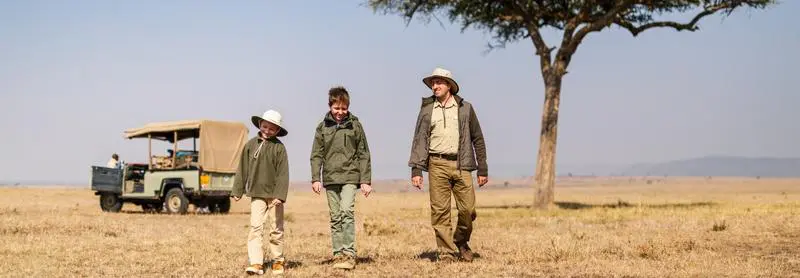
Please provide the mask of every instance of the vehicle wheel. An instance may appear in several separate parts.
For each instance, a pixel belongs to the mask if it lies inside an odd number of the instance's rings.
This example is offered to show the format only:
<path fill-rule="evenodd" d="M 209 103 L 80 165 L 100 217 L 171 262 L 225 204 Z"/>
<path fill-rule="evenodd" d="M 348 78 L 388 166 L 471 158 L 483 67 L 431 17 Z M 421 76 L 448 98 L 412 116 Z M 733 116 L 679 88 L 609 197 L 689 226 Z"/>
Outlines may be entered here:
<path fill-rule="evenodd" d="M 141 205 L 144 212 L 147 213 L 158 213 L 162 211 L 163 209 L 163 203 L 146 203 Z"/>
<path fill-rule="evenodd" d="M 115 194 L 111 193 L 102 193 L 100 197 L 100 206 L 102 211 L 111 212 L 118 212 L 121 210 L 123 203 L 121 199 Z"/>
<path fill-rule="evenodd" d="M 225 214 L 229 212 L 231 205 L 231 201 L 229 198 L 225 198 L 216 204 L 218 209 L 219 213 Z"/>
<path fill-rule="evenodd" d="M 189 201 L 183 193 L 182 189 L 178 188 L 171 188 L 167 193 L 165 199 L 166 207 L 168 213 L 174 213 L 185 214 L 188 209 Z"/>

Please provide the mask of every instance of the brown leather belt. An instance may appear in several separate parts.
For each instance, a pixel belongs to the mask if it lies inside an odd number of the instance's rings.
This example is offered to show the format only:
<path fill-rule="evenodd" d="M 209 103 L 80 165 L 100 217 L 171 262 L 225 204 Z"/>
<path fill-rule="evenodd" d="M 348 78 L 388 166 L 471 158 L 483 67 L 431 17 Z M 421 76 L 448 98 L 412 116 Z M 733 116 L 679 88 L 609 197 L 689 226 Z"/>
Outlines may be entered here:
<path fill-rule="evenodd" d="M 430 153 L 429 156 L 434 157 L 440 158 L 442 159 L 454 161 L 458 159 L 457 155 L 450 154 L 446 154 Z"/>

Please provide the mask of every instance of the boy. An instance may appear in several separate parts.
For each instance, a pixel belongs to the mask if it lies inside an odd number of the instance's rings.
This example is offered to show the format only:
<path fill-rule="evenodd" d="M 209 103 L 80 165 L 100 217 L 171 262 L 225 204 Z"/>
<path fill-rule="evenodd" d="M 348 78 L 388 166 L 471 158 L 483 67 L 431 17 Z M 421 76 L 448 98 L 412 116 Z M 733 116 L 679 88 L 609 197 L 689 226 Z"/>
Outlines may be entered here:
<path fill-rule="evenodd" d="M 317 127 L 311 154 L 312 186 L 313 192 L 320 194 L 322 186 L 326 189 L 327 200 L 329 205 L 334 268 L 341 269 L 354 269 L 356 262 L 354 205 L 355 201 L 356 189 L 360 189 L 366 198 L 372 190 L 371 183 L 371 168 L 370 153 L 363 127 L 356 116 L 349 112 L 350 99 L 347 90 L 342 87 L 334 87 L 329 90 L 329 110 Z"/>
<path fill-rule="evenodd" d="M 283 205 L 286 201 L 289 181 L 289 170 L 287 153 L 284 145 L 277 137 L 287 136 L 288 132 L 282 125 L 282 119 L 281 114 L 272 110 L 264 112 L 262 117 L 254 116 L 250 119 L 259 129 L 258 135 L 248 141 L 243 148 L 231 195 L 234 200 L 238 202 L 244 193 L 251 197 L 250 212 L 250 230 L 248 238 L 248 256 L 250 265 L 246 269 L 247 274 L 264 274 L 264 254 L 263 239 L 265 224 L 269 223 L 269 249 L 273 259 L 272 268 L 272 274 L 276 276 L 283 276 L 285 261 L 283 251 L 283 217 L 284 209 Z"/>

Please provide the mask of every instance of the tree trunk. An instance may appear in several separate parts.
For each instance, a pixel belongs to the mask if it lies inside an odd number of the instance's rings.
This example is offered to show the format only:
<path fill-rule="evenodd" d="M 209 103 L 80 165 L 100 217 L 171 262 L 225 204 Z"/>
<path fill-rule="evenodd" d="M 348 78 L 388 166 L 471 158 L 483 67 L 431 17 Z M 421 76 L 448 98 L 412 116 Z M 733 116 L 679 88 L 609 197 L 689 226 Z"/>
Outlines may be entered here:
<path fill-rule="evenodd" d="M 545 99 L 542 113 L 542 117 L 540 139 L 535 177 L 535 191 L 534 209 L 549 209 L 553 207 L 554 203 L 555 165 L 557 134 L 558 113 L 560 101 L 561 77 L 557 74 L 546 74 L 545 81 Z"/>

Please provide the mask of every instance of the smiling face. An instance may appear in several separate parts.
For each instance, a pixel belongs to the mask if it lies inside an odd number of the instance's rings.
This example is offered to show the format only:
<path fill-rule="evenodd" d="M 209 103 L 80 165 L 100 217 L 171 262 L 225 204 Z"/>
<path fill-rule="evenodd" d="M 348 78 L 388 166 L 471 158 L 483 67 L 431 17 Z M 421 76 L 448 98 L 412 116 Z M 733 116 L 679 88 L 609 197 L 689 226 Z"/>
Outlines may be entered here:
<path fill-rule="evenodd" d="M 339 102 L 332 104 L 330 107 L 330 112 L 334 119 L 338 122 L 340 122 L 344 120 L 348 113 L 348 111 L 349 105 L 343 102 Z"/>
<path fill-rule="evenodd" d="M 263 137 L 266 138 L 274 137 L 280 131 L 280 127 L 277 125 L 272 123 L 265 120 L 261 120 L 259 124 L 259 129 L 262 134 Z"/>
<path fill-rule="evenodd" d="M 431 88 L 432 90 L 434 95 L 438 98 L 443 98 L 448 97 L 451 91 L 451 84 L 444 79 L 440 78 L 434 78 L 432 79 L 431 80 Z"/>

